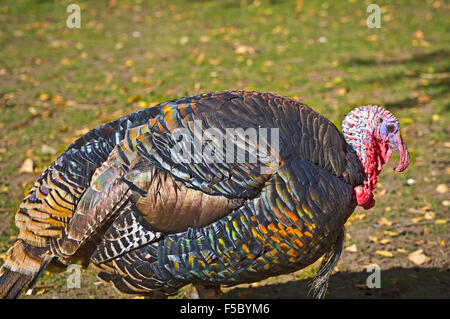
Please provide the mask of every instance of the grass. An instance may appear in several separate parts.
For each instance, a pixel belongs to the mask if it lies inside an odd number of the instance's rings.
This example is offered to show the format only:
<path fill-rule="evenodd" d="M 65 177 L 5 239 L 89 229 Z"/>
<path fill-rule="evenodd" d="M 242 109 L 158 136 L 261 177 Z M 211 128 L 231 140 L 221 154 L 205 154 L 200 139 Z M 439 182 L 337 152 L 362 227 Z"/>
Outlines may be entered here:
<path fill-rule="evenodd" d="M 435 220 L 448 218 L 448 193 L 437 193 L 436 185 L 449 183 L 449 79 L 450 65 L 449 6 L 443 1 L 376 1 L 381 8 L 381 29 L 366 27 L 368 1 L 331 1 L 235 0 L 213 1 L 204 0 L 144 1 L 78 1 L 81 8 L 81 29 L 66 28 L 66 8 L 72 1 L 5 0 L 0 5 L 0 158 L 0 252 L 6 251 L 17 232 L 13 224 L 13 216 L 24 194 L 44 168 L 78 136 L 95 126 L 152 104 L 177 97 L 223 89 L 249 89 L 274 92 L 299 99 L 325 115 L 339 127 L 344 115 L 355 106 L 373 104 L 384 105 L 400 119 L 403 134 L 411 154 L 411 166 L 403 175 L 391 172 L 397 158 L 393 158 L 381 175 L 376 197 L 377 205 L 362 219 L 351 220 L 348 225 L 349 233 L 359 248 L 357 253 L 344 252 L 339 268 L 348 272 L 360 272 L 364 262 L 376 262 L 386 269 L 415 266 L 397 248 L 405 248 L 410 252 L 422 247 L 432 261 L 420 267 L 447 270 L 448 266 L 448 224 L 432 224 Z M 44 275 L 39 284 L 48 284 L 37 297 L 120 297 L 111 288 L 95 284 L 94 270 L 83 271 L 83 287 L 75 292 L 65 288 L 65 274 Z M 409 223 L 412 218 L 423 216 L 427 212 L 435 213 L 431 223 L 399 228 L 406 233 L 396 237 L 385 247 L 369 241 L 368 236 L 379 235 L 384 226 L 374 227 L 383 215 L 395 226 Z M 31 158 L 35 166 L 33 174 L 19 173 L 19 167 L 26 158 Z M 292 282 L 311 277 L 314 271 L 304 270 L 289 277 Z M 375 254 L 380 248 L 392 251 L 396 257 L 389 259 Z M 266 285 L 281 285 L 279 277 L 266 280 Z M 412 296 L 407 285 L 397 296 Z M 190 296 L 193 290 L 187 287 L 178 296 Z M 43 145 L 49 146 L 57 152 L 46 153 Z M 435 272 L 425 272 L 423 278 L 429 278 Z M 416 182 L 410 186 L 405 185 L 409 178 Z M 413 284 L 413 289 L 420 287 L 420 283 Z M 411 208 L 423 213 L 411 213 Z M 437 297 L 443 293 L 437 288 Z"/>

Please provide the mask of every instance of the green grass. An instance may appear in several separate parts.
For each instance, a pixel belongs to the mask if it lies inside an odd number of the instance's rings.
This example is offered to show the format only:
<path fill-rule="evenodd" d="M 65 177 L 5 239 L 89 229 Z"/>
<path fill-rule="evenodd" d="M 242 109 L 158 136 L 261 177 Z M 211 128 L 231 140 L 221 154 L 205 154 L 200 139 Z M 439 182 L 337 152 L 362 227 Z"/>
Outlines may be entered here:
<path fill-rule="evenodd" d="M 81 6 L 81 29 L 66 28 L 66 6 L 73 1 L 4 0 L 0 4 L 0 215 L 0 251 L 5 251 L 17 232 L 13 225 L 13 217 L 25 190 L 30 187 L 40 172 L 56 158 L 81 132 L 150 104 L 177 97 L 223 89 L 249 89 L 274 92 L 299 99 L 325 115 L 339 127 L 344 115 L 354 107 L 366 104 L 384 105 L 400 119 L 403 134 L 411 154 L 411 167 L 403 174 L 392 174 L 397 157 L 393 158 L 379 178 L 387 193 L 376 198 L 377 204 L 367 219 L 353 222 L 349 234 L 358 234 L 358 227 L 369 228 L 383 215 L 401 224 L 416 216 L 408 212 L 408 208 L 429 207 L 441 219 L 447 218 L 449 211 L 442 203 L 448 195 L 435 192 L 436 185 L 449 182 L 449 83 L 450 61 L 449 8 L 445 1 L 376 1 L 382 10 L 380 30 L 366 27 L 366 6 L 374 1 L 305 1 L 300 11 L 299 1 L 265 0 L 186 1 L 77 1 Z M 427 225 L 429 240 L 450 242 L 447 225 Z M 19 174 L 18 169 L 25 158 L 32 158 L 36 166 L 35 174 Z M 42 154 L 43 143 L 57 150 L 57 154 Z M 443 260 L 433 249 L 426 253 L 436 260 Z M 47 278 L 64 286 L 59 274 Z M 417 182 L 412 186 L 404 186 L 409 177 Z M 404 243 L 412 250 L 416 238 Z M 326 37 L 326 43 L 320 43 L 320 37 Z"/>

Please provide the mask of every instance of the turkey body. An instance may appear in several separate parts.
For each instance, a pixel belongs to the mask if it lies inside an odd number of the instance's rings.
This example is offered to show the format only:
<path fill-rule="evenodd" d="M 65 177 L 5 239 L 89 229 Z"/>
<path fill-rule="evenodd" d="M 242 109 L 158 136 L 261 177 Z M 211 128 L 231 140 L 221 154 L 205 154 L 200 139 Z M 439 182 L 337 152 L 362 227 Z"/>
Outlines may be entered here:
<path fill-rule="evenodd" d="M 80 260 L 85 264 L 93 263 L 101 269 L 100 277 L 113 283 L 122 292 L 133 294 L 150 294 L 153 290 L 170 295 L 186 284 L 198 282 L 215 285 L 233 285 L 261 280 L 268 277 L 292 272 L 310 265 L 323 255 L 335 250 L 337 241 L 342 239 L 343 225 L 356 206 L 353 188 L 363 182 L 364 171 L 358 157 L 331 122 L 301 102 L 274 94 L 245 91 L 222 91 L 172 100 L 134 113 L 96 128 L 74 142 L 40 177 L 16 213 L 16 224 L 20 231 L 18 241 L 10 256 L 19 255 L 21 251 L 34 261 L 20 264 L 17 257 L 4 265 L 12 272 L 38 274 L 48 264 L 63 266 Z M 193 138 L 198 134 L 195 125 L 200 126 L 202 132 L 210 128 L 225 139 L 227 128 L 278 129 L 279 152 L 253 163 L 236 161 L 208 162 L 203 159 L 183 162 L 174 160 L 173 153 L 177 141 L 176 130 L 181 128 Z M 249 157 L 253 151 L 262 147 L 245 138 L 238 138 L 230 143 Z M 212 139 L 201 145 L 203 151 L 214 149 L 216 156 L 224 150 L 224 146 Z"/>

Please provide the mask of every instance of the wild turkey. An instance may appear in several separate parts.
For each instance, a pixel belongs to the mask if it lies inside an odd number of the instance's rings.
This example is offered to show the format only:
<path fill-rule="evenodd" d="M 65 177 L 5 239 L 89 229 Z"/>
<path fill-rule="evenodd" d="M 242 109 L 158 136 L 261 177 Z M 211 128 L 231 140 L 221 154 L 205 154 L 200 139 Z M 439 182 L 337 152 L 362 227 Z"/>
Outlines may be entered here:
<path fill-rule="evenodd" d="M 31 288 L 47 266 L 62 267 L 80 261 L 85 265 L 92 263 L 101 269 L 100 278 L 113 283 L 119 291 L 129 294 L 152 295 L 170 295 L 189 283 L 194 283 L 201 297 L 216 296 L 221 285 L 233 285 L 258 281 L 268 277 L 292 272 L 308 266 L 324 256 L 312 287 L 317 297 L 324 297 L 332 269 L 340 257 L 344 236 L 344 224 L 358 204 L 367 209 L 374 205 L 372 191 L 376 186 L 377 176 L 393 151 L 399 153 L 400 161 L 396 171 L 403 171 L 409 164 L 408 150 L 402 140 L 397 119 L 389 112 L 378 106 L 363 106 L 355 109 L 344 118 L 342 135 L 330 121 L 299 101 L 269 93 L 245 91 L 223 91 L 177 99 L 144 109 L 98 127 L 77 140 L 45 170 L 21 204 L 14 220 L 20 231 L 17 240 L 8 252 L 0 273 L 0 297 L 17 298 L 24 289 Z M 274 138 L 253 140 L 246 135 L 249 129 L 256 131 L 264 128 L 277 132 Z M 189 160 L 181 160 L 176 156 L 189 154 L 188 150 L 196 139 L 200 142 Z M 229 128 L 235 129 L 237 137 L 228 140 L 226 134 Z M 267 154 L 252 162 L 248 158 L 257 154 Z M 240 152 L 246 156 L 244 162 L 235 154 Z M 208 130 L 216 136 L 203 137 Z M 185 135 L 176 134 L 181 130 Z"/>

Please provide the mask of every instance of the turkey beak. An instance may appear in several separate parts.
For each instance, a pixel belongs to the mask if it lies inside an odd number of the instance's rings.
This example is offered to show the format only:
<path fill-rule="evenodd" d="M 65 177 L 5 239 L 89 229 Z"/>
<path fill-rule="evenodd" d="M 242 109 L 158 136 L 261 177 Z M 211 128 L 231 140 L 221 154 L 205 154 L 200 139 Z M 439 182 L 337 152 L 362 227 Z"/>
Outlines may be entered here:
<path fill-rule="evenodd" d="M 399 163 L 397 167 L 396 166 L 395 171 L 400 172 L 404 171 L 409 165 L 410 160 L 409 159 L 409 153 L 405 144 L 402 138 L 399 130 L 398 132 L 389 139 L 389 143 L 391 148 L 399 157 Z"/>

